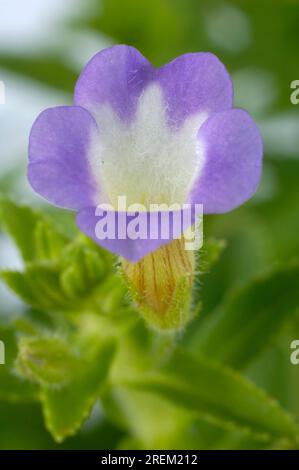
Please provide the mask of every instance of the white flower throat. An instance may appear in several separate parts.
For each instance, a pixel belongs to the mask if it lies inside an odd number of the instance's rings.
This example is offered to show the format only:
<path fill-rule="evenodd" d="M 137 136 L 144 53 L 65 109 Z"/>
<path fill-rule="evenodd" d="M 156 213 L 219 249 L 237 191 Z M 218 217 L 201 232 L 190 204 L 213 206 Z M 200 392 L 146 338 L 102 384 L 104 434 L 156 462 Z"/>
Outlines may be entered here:
<path fill-rule="evenodd" d="M 128 124 L 121 121 L 111 107 L 106 105 L 93 110 L 99 129 L 99 134 L 93 138 L 89 156 L 92 174 L 96 176 L 96 180 L 99 186 L 105 194 L 108 202 L 116 208 L 118 196 L 126 196 L 128 204 L 171 204 L 176 203 L 183 204 L 186 200 L 192 182 L 202 169 L 204 161 L 204 152 L 203 145 L 197 140 L 197 132 L 207 117 L 207 113 L 198 113 L 189 117 L 178 130 L 172 129 L 168 124 L 165 104 L 161 88 L 156 84 L 151 84 L 141 95 L 133 122 Z"/>

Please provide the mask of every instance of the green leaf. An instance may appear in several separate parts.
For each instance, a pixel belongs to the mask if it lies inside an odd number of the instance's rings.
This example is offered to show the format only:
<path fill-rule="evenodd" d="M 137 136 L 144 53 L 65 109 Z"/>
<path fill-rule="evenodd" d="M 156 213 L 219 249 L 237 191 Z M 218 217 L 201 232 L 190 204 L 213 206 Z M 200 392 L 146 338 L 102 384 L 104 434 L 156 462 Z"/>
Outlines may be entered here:
<path fill-rule="evenodd" d="M 39 220 L 36 225 L 34 233 L 34 237 L 36 253 L 36 259 L 41 260 L 58 260 L 61 256 L 69 240 L 66 236 L 62 234 L 56 229 L 54 229 L 53 224 L 48 221 L 44 220 Z"/>
<path fill-rule="evenodd" d="M 60 232 L 53 222 L 42 214 L 33 211 L 29 208 L 20 206 L 9 200 L 2 198 L 0 202 L 0 219 L 14 239 L 22 254 L 26 263 L 24 271 L 3 271 L 0 275 L 4 281 L 23 301 L 40 310 L 50 310 L 55 309 L 62 310 L 71 309 L 75 312 L 86 308 L 104 311 L 109 313 L 123 303 L 126 289 L 114 271 L 114 257 L 106 252 L 84 236 L 79 235 L 75 241 L 71 241 L 69 237 Z"/>
<path fill-rule="evenodd" d="M 14 364 L 17 354 L 17 348 L 15 336 L 12 328 L 8 326 L 0 326 L 0 340 L 4 343 L 5 360 L 5 364 L 0 364 L 0 400 L 6 402 L 32 401 L 36 399 L 36 390 L 34 386 L 23 380 L 14 373 Z"/>
<path fill-rule="evenodd" d="M 128 305 L 127 290 L 124 282 L 115 270 L 113 257 L 88 239 L 80 237 L 68 246 L 64 253 L 60 266 L 60 282 L 65 298 L 65 304 L 70 306 L 73 310 L 73 312 L 82 311 L 87 309 L 105 314 L 112 314 L 117 315 L 121 313 L 121 308 Z"/>
<path fill-rule="evenodd" d="M 138 0 L 127 0 L 125 9 L 122 11 L 123 2 L 120 0 L 103 0 L 101 5 L 87 21 L 81 18 L 80 28 L 84 20 L 84 26 L 90 28 L 94 28 L 104 34 L 115 39 L 118 43 L 134 44 L 150 59 L 159 60 L 160 64 L 168 60 L 174 55 L 184 52 L 185 38 L 187 37 L 188 27 L 184 21 L 186 14 L 189 8 L 179 2 L 154 0 L 150 2 L 141 2 Z M 121 10 L 123 15 L 118 14 Z M 160 47 L 162 42 L 163 48 Z"/>
<path fill-rule="evenodd" d="M 5 198 L 0 198 L 0 222 L 11 236 L 14 240 L 25 262 L 48 260 L 55 260 L 59 259 L 69 239 L 56 228 L 54 222 L 50 220 L 42 213 L 33 210 L 27 206 L 21 206 L 10 200 Z"/>
<path fill-rule="evenodd" d="M 72 92 L 77 79 L 77 74 L 70 69 L 66 64 L 64 60 L 57 56 L 50 53 L 46 56 L 45 54 L 39 56 L 35 55 L 18 55 L 16 54 L 12 55 L 1 53 L 0 58 L 2 67 L 16 73 L 21 76 L 27 77 L 55 88 L 55 89 Z"/>
<path fill-rule="evenodd" d="M 110 339 L 108 339 L 97 347 L 97 350 L 87 357 L 80 366 L 75 376 L 68 384 L 58 388 L 43 387 L 40 395 L 47 428 L 57 442 L 61 442 L 67 437 L 75 434 L 89 414 L 98 396 L 100 388 L 108 375 L 110 366 L 115 352 L 115 343 Z"/>
<path fill-rule="evenodd" d="M 62 270 L 60 278 L 63 290 L 67 297 L 71 299 L 77 299 L 91 291 L 94 287 L 100 283 L 107 271 L 107 266 L 99 253 L 79 241 L 70 245 L 64 257 Z"/>
<path fill-rule="evenodd" d="M 155 393 L 212 422 L 218 423 L 231 428 L 233 427 L 253 434 L 263 439 L 287 438 L 293 440 L 298 439 L 299 429 L 291 417 L 271 398 L 266 393 L 234 371 L 222 365 L 211 361 L 204 356 L 196 358 L 185 352 L 177 350 L 168 363 L 158 371 L 153 372 L 130 379 L 124 379 L 123 384 L 132 388 Z"/>
<path fill-rule="evenodd" d="M 69 382 L 77 367 L 78 361 L 78 357 L 66 342 L 61 338 L 57 336 L 53 337 L 24 337 L 19 340 L 19 352 L 16 364 L 17 369 L 22 375 L 35 382 L 45 385 L 61 385 Z"/>
<path fill-rule="evenodd" d="M 263 351 L 275 337 L 288 319 L 292 317 L 299 307 L 299 265 L 295 263 L 278 269 L 264 276 L 253 280 L 230 296 L 214 315 L 206 318 L 194 336 L 190 345 L 201 353 L 239 369 L 243 368 Z"/>
<path fill-rule="evenodd" d="M 50 239 L 44 236 L 50 232 L 44 230 L 46 225 L 38 223 L 38 227 L 42 232 L 38 253 L 41 258 L 45 255 L 46 260 L 27 263 L 25 271 L 16 271 L 10 270 L 0 272 L 0 276 L 11 290 L 25 302 L 30 305 L 41 310 L 70 310 L 74 313 L 86 309 L 100 311 L 104 313 L 110 313 L 118 309 L 121 305 L 125 305 L 126 288 L 122 280 L 112 269 L 112 265 L 102 253 L 90 245 L 85 245 L 81 240 L 70 243 L 64 247 L 65 241 L 59 238 L 57 243 L 56 233 L 51 234 Z M 55 259 L 60 250 L 59 260 Z"/>
<path fill-rule="evenodd" d="M 10 289 L 27 303 L 35 307 L 41 308 L 45 310 L 58 307 L 63 307 L 64 303 L 64 296 L 59 281 L 59 274 L 56 267 L 49 264 L 35 263 L 27 266 L 27 270 L 23 272 L 17 271 L 2 271 L 0 275 Z"/>
<path fill-rule="evenodd" d="M 221 255 L 226 246 L 226 242 L 223 240 L 219 240 L 211 237 L 206 240 L 205 241 L 203 246 L 197 254 L 197 261 L 196 272 L 203 274 L 208 273 L 216 263 Z"/>
<path fill-rule="evenodd" d="M 102 401 L 105 411 L 105 415 L 120 428 L 125 430 L 139 442 L 139 447 L 145 449 L 191 449 L 198 448 L 198 437 L 194 432 L 194 419 L 191 419 L 189 411 L 182 409 L 163 397 L 149 392 L 145 392 L 126 387 L 118 387 L 113 390 L 113 394 L 111 394 Z M 133 447 L 125 447 L 129 449 Z"/>
<path fill-rule="evenodd" d="M 195 309 L 199 305 L 201 301 L 202 279 L 203 275 L 209 272 L 216 263 L 221 255 L 222 251 L 226 248 L 226 244 L 224 240 L 219 240 L 209 237 L 204 243 L 203 247 L 196 253 L 195 274 L 192 296 L 192 303 Z"/>
<path fill-rule="evenodd" d="M 38 214 L 33 211 L 30 207 L 24 206 L 20 206 L 9 200 L 1 197 L 0 202 L 0 222 L 5 228 L 14 240 L 21 253 L 22 256 L 25 261 L 31 261 L 35 256 L 35 249 L 34 232 L 36 224 L 39 219 Z"/>

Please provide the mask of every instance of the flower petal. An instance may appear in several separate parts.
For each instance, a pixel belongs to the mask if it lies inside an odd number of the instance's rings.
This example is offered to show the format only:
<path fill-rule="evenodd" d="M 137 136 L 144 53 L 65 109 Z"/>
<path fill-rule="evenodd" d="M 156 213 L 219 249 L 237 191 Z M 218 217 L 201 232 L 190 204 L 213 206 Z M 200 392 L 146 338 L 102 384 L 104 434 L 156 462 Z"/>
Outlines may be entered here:
<path fill-rule="evenodd" d="M 214 54 L 208 53 L 191 53 L 180 56 L 168 64 L 160 68 L 157 72 L 157 77 L 164 92 L 169 119 L 170 124 L 175 127 L 180 126 L 189 115 L 196 113 L 210 113 L 231 108 L 233 103 L 233 89 L 232 82 L 225 67 Z"/>
<path fill-rule="evenodd" d="M 168 243 L 175 239 L 180 238 L 196 221 L 201 215 L 201 207 L 191 206 L 184 209 L 174 211 L 144 212 L 119 212 L 111 210 L 99 210 L 95 207 L 87 207 L 81 210 L 77 215 L 76 221 L 80 230 L 104 248 L 134 263 L 138 261 L 151 252 Z M 102 233 L 107 233 L 107 238 L 100 238 L 98 234 L 100 230 L 96 229 L 99 222 L 102 228 Z M 138 218 L 138 224 L 136 224 L 136 215 Z M 141 237 L 136 239 L 136 233 Z"/>
<path fill-rule="evenodd" d="M 216 113 L 207 120 L 200 129 L 198 135 L 200 146 L 203 147 L 205 163 L 190 192 L 188 200 L 192 203 L 202 203 L 204 213 L 221 213 L 229 211 L 240 205 L 252 196 L 256 191 L 261 175 L 263 147 L 260 133 L 256 125 L 248 113 L 240 109 L 234 109 L 218 113 Z"/>
<path fill-rule="evenodd" d="M 61 207 L 77 210 L 95 203 L 96 197 L 99 193 L 90 171 L 88 160 L 88 154 L 92 135 L 98 131 L 96 123 L 88 111 L 80 107 L 65 106 L 48 109 L 41 113 L 35 122 L 30 133 L 28 177 L 30 183 L 34 190 L 51 202 Z"/>
<path fill-rule="evenodd" d="M 97 108 L 102 105 L 109 105 L 117 113 L 118 117 L 124 120 L 129 120 L 133 117 L 136 107 L 138 99 L 146 85 L 150 82 L 154 72 L 153 68 L 150 64 L 138 50 L 133 47 L 122 45 L 118 45 L 103 50 L 98 53 L 91 59 L 82 72 L 77 82 L 75 90 L 75 104 L 83 106 L 91 112 L 96 113 Z"/>

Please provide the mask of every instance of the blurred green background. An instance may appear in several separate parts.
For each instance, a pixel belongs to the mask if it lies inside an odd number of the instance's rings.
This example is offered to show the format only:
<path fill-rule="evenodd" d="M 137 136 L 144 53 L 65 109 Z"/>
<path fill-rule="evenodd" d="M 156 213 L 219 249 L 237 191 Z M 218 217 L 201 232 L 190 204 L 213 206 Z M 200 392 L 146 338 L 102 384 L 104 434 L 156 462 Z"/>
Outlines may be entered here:
<path fill-rule="evenodd" d="M 63 211 L 57 211 L 47 205 L 31 191 L 26 180 L 27 141 L 30 127 L 38 113 L 48 106 L 71 104 L 74 85 L 81 68 L 96 51 L 116 43 L 133 44 L 158 67 L 181 53 L 195 51 L 210 51 L 215 53 L 227 67 L 234 81 L 236 105 L 249 111 L 263 132 L 265 153 L 263 177 L 258 192 L 252 200 L 230 214 L 206 217 L 204 224 L 205 235 L 227 240 L 227 245 L 219 261 L 204 279 L 202 289 L 203 312 L 186 331 L 182 343 L 196 345 L 196 334 L 205 318 L 222 302 L 228 292 L 282 263 L 298 258 L 299 246 L 299 106 L 290 104 L 291 82 L 299 78 L 299 0 L 113 0 L 27 0 L 0 0 L 0 79 L 6 86 L 6 103 L 0 106 L 0 193 L 50 212 L 59 222 L 62 227 L 72 225 L 71 216 Z M 33 403 L 8 403 L 0 401 L 0 448 L 109 448 L 126 447 L 127 432 L 106 417 L 105 411 L 97 407 L 76 437 L 69 438 L 58 446 L 44 428 L 40 405 Z M 276 399 L 299 420 L 299 368 L 290 364 L 290 341 L 299 338 L 299 319 L 294 315 L 291 322 L 284 326 L 265 351 L 243 372 Z M 242 448 L 263 446 L 230 431 L 224 433 L 215 426 L 201 422 L 191 431 L 190 445 L 196 448 Z M 154 426 L 143 432 L 144 446 L 186 447 L 182 432 L 168 438 L 166 422 L 156 440 Z M 2 231 L 0 235 L 0 269 L 22 267 L 22 261 L 10 238 Z M 26 306 L 1 283 L 0 288 L 0 314 L 5 321 L 9 317 L 25 310 Z M 176 423 L 184 419 L 179 414 L 168 423 L 173 432 Z M 172 409 L 162 419 L 175 413 Z M 143 419 L 133 416 L 131 421 Z"/>

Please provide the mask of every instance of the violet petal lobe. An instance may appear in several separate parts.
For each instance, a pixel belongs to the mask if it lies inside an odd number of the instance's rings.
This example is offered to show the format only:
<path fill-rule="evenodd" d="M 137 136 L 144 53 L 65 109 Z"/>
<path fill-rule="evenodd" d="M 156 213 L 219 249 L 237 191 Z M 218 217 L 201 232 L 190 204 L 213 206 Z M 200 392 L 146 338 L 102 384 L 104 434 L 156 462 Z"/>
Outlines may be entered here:
<path fill-rule="evenodd" d="M 135 213 L 99 210 L 100 215 L 105 213 L 105 222 L 110 220 L 112 231 L 108 227 L 106 229 L 109 235 L 105 238 L 99 239 L 97 228 L 97 224 L 101 218 L 96 213 L 96 207 L 87 207 L 81 210 L 77 215 L 76 222 L 80 230 L 104 248 L 134 263 L 138 261 L 148 254 L 177 238 L 181 238 L 182 234 L 194 224 L 201 212 L 198 206 L 194 205 L 187 208 L 175 211 L 145 212 L 139 212 Z M 140 238 L 133 237 L 130 231 L 130 226 L 138 216 L 139 226 L 137 232 Z M 118 227 L 120 227 L 122 235 L 120 233 Z"/>
<path fill-rule="evenodd" d="M 133 116 L 137 105 L 138 99 L 145 88 L 152 79 L 154 71 L 153 67 L 141 53 L 133 47 L 124 45 L 118 45 L 103 50 L 98 53 L 90 60 L 81 73 L 76 85 L 74 98 L 75 104 L 82 106 L 94 113 L 99 106 L 106 105 L 110 106 L 116 113 L 118 117 L 124 120 L 130 120 Z"/>
<path fill-rule="evenodd" d="M 197 113 L 204 113 L 208 114 L 219 111 L 231 108 L 233 104 L 233 86 L 229 75 L 225 67 L 213 53 L 192 53 L 181 55 L 171 62 L 160 68 L 157 72 L 157 78 L 163 90 L 170 124 L 175 127 L 179 127 L 189 115 Z"/>
<path fill-rule="evenodd" d="M 199 130 L 198 139 L 203 148 L 205 161 L 202 170 L 196 179 L 189 194 L 189 202 L 194 203 L 203 203 L 203 213 L 223 213 L 231 210 L 242 204 L 255 193 L 261 177 L 263 146 L 261 135 L 256 125 L 247 112 L 241 109 L 234 109 L 213 114 Z"/>
<path fill-rule="evenodd" d="M 29 155 L 28 178 L 31 185 L 35 191 L 54 204 L 61 207 L 76 210 L 93 204 L 99 192 L 93 179 L 88 162 L 88 154 L 92 135 L 98 131 L 97 124 L 89 113 L 84 108 L 73 106 L 63 106 L 45 110 L 37 118 L 31 130 L 29 142 Z"/>

